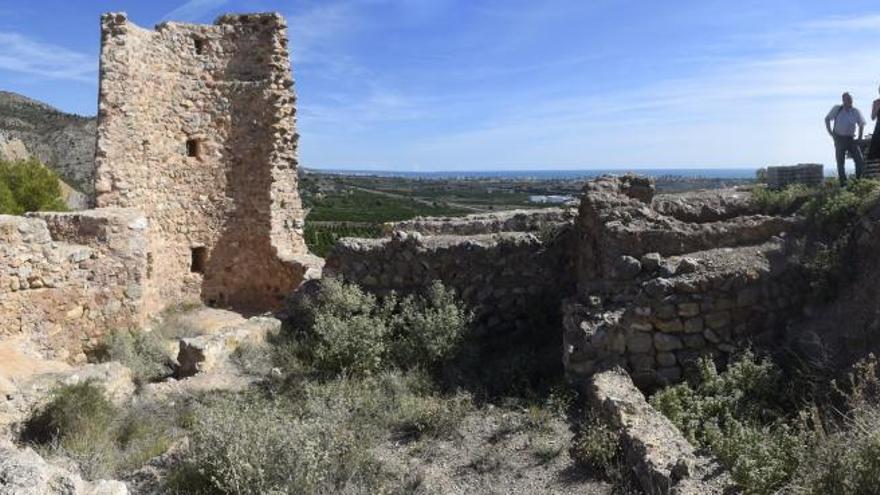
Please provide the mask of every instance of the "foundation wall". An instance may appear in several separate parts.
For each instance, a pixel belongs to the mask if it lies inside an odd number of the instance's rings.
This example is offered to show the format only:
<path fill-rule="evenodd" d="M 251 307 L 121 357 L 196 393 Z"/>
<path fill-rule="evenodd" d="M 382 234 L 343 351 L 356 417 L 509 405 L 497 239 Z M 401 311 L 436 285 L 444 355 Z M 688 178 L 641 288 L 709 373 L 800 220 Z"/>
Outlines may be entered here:
<path fill-rule="evenodd" d="M 409 293 L 425 290 L 436 279 L 455 289 L 457 293 L 475 312 L 477 327 L 489 333 L 501 333 L 510 328 L 521 329 L 543 313 L 557 315 L 561 298 L 573 289 L 564 241 L 547 245 L 531 234 L 522 233 L 489 234 L 473 236 L 425 236 L 397 232 L 391 239 L 342 239 L 328 258 L 324 273 L 337 276 L 380 294 L 390 291 Z"/>
<path fill-rule="evenodd" d="M 98 343 L 108 331 L 136 326 L 143 324 L 145 289 L 149 262 L 147 257 L 148 225 L 144 215 L 134 210 L 105 209 L 66 213 L 40 213 L 24 217 L 0 215 L 0 339 L 23 334 L 38 344 L 49 357 L 74 361 L 84 360 L 83 352 Z"/>

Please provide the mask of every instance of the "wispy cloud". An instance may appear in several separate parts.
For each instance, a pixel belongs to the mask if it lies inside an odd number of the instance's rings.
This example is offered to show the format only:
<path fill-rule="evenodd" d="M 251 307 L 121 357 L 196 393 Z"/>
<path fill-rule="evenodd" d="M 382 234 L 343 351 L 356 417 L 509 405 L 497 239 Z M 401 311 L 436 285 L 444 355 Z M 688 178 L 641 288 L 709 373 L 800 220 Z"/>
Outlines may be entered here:
<path fill-rule="evenodd" d="M 841 30 L 845 32 L 848 30 L 880 30 L 880 15 L 867 15 L 856 17 L 833 17 L 811 21 L 804 23 L 804 27 L 809 29 L 826 30 Z"/>
<path fill-rule="evenodd" d="M 14 32 L 0 32 L 0 69 L 48 78 L 93 83 L 97 82 L 97 59 L 92 56 L 70 50 L 61 46 L 41 42 Z"/>
<path fill-rule="evenodd" d="M 187 21 L 191 22 L 204 21 L 206 17 L 214 13 L 223 5 L 229 3 L 229 0 L 189 0 L 178 7 L 164 15 L 161 19 L 163 21 Z"/>

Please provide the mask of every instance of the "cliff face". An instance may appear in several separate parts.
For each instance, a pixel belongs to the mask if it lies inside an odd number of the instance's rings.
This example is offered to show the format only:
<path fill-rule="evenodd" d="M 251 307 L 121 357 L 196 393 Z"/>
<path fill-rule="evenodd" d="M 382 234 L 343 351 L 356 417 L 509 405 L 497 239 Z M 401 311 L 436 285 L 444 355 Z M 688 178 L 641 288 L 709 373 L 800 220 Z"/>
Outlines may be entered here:
<path fill-rule="evenodd" d="M 58 173 L 64 182 L 84 195 L 71 194 L 67 202 L 73 207 L 82 207 L 91 202 L 94 195 L 94 161 L 96 130 L 96 118 L 64 113 L 50 106 L 10 92 L 0 91 L 0 158 L 16 159 L 34 156 Z"/>

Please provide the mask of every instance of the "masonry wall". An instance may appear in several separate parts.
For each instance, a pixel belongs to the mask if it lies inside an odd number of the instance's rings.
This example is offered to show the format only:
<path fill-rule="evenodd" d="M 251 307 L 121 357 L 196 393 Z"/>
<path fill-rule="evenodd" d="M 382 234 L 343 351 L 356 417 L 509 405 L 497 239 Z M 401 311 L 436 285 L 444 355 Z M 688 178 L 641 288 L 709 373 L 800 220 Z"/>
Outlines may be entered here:
<path fill-rule="evenodd" d="M 545 313 L 557 315 L 561 298 L 574 288 L 568 261 L 566 240 L 564 234 L 556 243 L 546 244 L 533 235 L 526 233 L 509 233 L 466 236 L 423 236 L 417 233 L 396 232 L 393 237 L 381 239 L 341 239 L 328 257 L 325 274 L 338 276 L 379 294 L 393 290 L 405 293 L 419 292 L 437 280 L 452 288 L 475 310 L 478 328 L 489 333 L 502 333 L 510 329 L 522 329 Z"/>
<path fill-rule="evenodd" d="M 148 223 L 144 215 L 134 210 L 118 209 L 105 209 L 66 213 L 40 213 L 24 217 L 0 215 L 0 339 L 22 333 L 39 344 L 48 357 L 76 361 L 84 359 L 83 351 L 97 344 L 108 331 L 140 325 L 145 320 L 144 287 L 149 263 L 147 255 Z"/>
<path fill-rule="evenodd" d="M 248 309 L 270 309 L 301 283 L 307 269 L 299 260 L 307 251 L 302 237 L 303 215 L 298 190 L 294 96 L 284 19 L 275 14 L 223 16 L 213 25 L 164 23 L 151 30 L 141 29 L 119 13 L 102 16 L 101 76 L 96 161 L 97 206 L 135 207 L 144 211 L 151 224 L 149 252 L 152 259 L 146 305 L 151 312 L 173 302 L 193 300 Z"/>
<path fill-rule="evenodd" d="M 707 193 L 699 193 L 694 205 L 716 205 L 700 213 L 688 207 L 689 196 L 679 196 L 674 206 L 667 197 L 655 202 L 652 182 L 642 177 L 601 178 L 586 184 L 576 225 L 577 290 L 563 305 L 564 347 L 563 359 L 568 375 L 576 381 L 618 364 L 628 370 L 637 384 L 646 388 L 676 382 L 694 372 L 699 359 L 706 356 L 720 361 L 749 345 L 770 346 L 789 320 L 799 315 L 810 284 L 796 263 L 789 263 L 789 246 L 800 226 L 797 219 L 762 215 L 739 201 L 710 200 Z"/>

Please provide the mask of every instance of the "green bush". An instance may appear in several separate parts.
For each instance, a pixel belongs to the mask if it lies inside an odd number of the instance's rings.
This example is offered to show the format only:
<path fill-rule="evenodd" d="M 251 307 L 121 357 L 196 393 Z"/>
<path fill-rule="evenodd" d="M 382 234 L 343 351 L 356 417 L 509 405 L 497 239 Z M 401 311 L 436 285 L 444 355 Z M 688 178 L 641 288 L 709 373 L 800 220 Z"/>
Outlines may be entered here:
<path fill-rule="evenodd" d="M 842 387 L 833 382 L 833 388 L 843 397 L 845 405 L 843 417 L 836 421 L 826 421 L 818 431 L 818 440 L 813 450 L 803 460 L 787 490 L 792 493 L 803 494 L 846 493 L 859 495 L 876 493 L 880 480 L 880 378 L 877 374 L 878 361 L 872 354 L 855 365 L 847 383 Z"/>
<path fill-rule="evenodd" d="M 304 230 L 304 239 L 308 247 L 310 252 L 322 257 L 327 257 L 327 256 L 340 238 L 348 237 L 369 238 L 381 237 L 383 234 L 383 229 L 382 225 L 378 223 L 366 224 L 351 224 L 343 222 L 336 224 L 317 224 L 307 220 Z"/>
<path fill-rule="evenodd" d="M 86 479 L 111 478 L 141 466 L 149 459 L 165 452 L 171 444 L 172 420 L 155 411 L 140 409 L 122 409 L 115 406 L 106 398 L 102 388 L 90 382 L 62 386 L 56 390 L 51 401 L 28 420 L 22 433 L 22 439 L 53 455 L 62 455 L 75 461 Z"/>
<path fill-rule="evenodd" d="M 802 209 L 811 224 L 816 226 L 827 235 L 833 235 L 842 231 L 853 222 L 880 198 L 880 181 L 864 179 L 850 181 L 844 189 L 832 184 L 826 184 L 804 205 Z"/>
<path fill-rule="evenodd" d="M 753 200 L 764 213 L 771 214 L 790 214 L 796 211 L 812 196 L 816 194 L 816 190 L 805 185 L 801 184 L 793 184 L 781 190 L 774 190 L 770 189 L 764 185 L 757 185 L 752 190 L 752 196 Z"/>
<path fill-rule="evenodd" d="M 453 291 L 444 287 L 439 281 L 434 281 L 424 297 L 408 296 L 400 302 L 395 313 L 392 317 L 392 336 L 394 360 L 402 367 L 411 367 L 419 363 L 437 363 L 449 358 L 460 343 L 473 316 L 461 306 Z"/>
<path fill-rule="evenodd" d="M 681 384 L 662 390 L 651 398 L 652 405 L 667 416 L 694 445 L 709 448 L 730 470 L 735 480 L 749 493 L 773 493 L 787 483 L 814 441 L 807 419 L 799 416 L 786 379 L 778 367 L 768 360 L 760 360 L 750 353 L 746 353 L 741 359 L 731 364 L 725 372 L 719 373 L 711 360 L 705 359 L 700 362 L 700 376 L 697 385 Z"/>
<path fill-rule="evenodd" d="M 622 450 L 620 439 L 620 434 L 603 421 L 595 417 L 591 417 L 580 425 L 569 450 L 570 456 L 577 464 L 602 474 L 607 478 L 616 478 L 622 475 L 620 471 Z"/>
<path fill-rule="evenodd" d="M 12 214 L 17 215 L 33 211 L 65 211 L 67 208 L 62 198 L 60 182 L 56 174 L 35 159 L 13 162 L 0 160 L 0 214 Z"/>
<path fill-rule="evenodd" d="M 411 295 L 400 299 L 393 293 L 380 300 L 352 284 L 345 284 L 333 279 L 324 279 L 315 293 L 305 297 L 293 304 L 291 323 L 298 333 L 292 348 L 319 370 L 331 373 L 349 373 L 362 376 L 395 366 L 406 369 L 417 367 L 431 368 L 439 364 L 453 353 L 471 321 L 471 314 L 462 308 L 452 291 L 435 281 L 424 296 Z"/>

